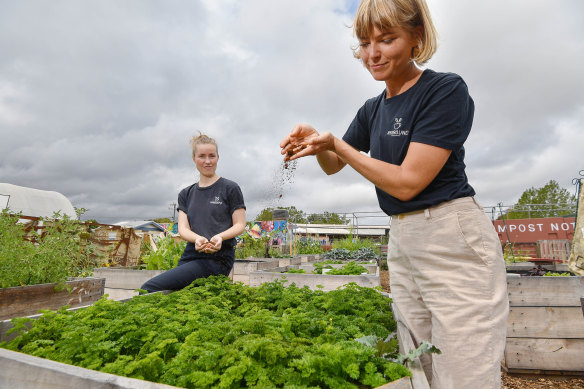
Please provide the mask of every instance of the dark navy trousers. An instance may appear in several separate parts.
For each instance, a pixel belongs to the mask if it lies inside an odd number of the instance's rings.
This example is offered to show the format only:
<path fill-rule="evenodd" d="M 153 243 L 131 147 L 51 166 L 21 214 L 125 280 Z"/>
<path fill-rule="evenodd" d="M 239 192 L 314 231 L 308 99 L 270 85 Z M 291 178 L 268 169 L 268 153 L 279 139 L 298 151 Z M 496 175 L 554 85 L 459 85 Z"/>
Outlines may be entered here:
<path fill-rule="evenodd" d="M 228 276 L 231 270 L 232 266 L 220 260 L 210 259 L 195 259 L 185 260 L 181 259 L 178 263 L 176 267 L 161 274 L 149 280 L 142 285 L 141 289 L 145 289 L 149 293 L 165 290 L 179 290 L 189 285 L 195 280 L 199 278 L 205 278 L 214 275 L 224 275 Z"/>

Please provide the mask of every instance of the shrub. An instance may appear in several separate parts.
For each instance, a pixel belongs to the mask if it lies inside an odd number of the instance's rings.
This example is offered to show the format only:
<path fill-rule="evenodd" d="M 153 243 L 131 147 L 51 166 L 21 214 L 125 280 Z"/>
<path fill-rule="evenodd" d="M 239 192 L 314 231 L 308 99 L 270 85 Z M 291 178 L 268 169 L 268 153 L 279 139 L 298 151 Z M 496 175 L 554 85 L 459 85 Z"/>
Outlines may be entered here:
<path fill-rule="evenodd" d="M 85 224 L 77 220 L 72 220 L 66 215 L 55 213 L 52 218 L 40 218 L 39 221 L 43 226 L 42 230 L 35 228 L 29 228 L 24 224 L 19 222 L 21 214 L 11 215 L 6 208 L 0 215 L 0 287 L 4 288 L 9 287 L 48 283 L 64 284 L 68 277 L 86 277 L 92 275 L 93 269 L 100 260 L 96 253 L 95 246 L 91 243 L 88 228 Z"/>

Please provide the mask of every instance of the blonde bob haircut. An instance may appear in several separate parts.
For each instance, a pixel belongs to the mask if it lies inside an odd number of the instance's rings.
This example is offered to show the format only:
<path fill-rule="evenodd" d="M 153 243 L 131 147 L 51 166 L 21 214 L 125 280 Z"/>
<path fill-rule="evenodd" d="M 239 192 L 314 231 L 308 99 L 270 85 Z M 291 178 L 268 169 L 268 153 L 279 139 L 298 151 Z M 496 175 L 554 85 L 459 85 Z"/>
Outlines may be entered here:
<path fill-rule="evenodd" d="M 433 55 L 437 49 L 438 34 L 432 21 L 428 7 L 425 0 L 362 0 L 358 8 L 353 25 L 354 34 L 360 41 L 368 39 L 375 28 L 383 32 L 394 27 L 402 27 L 407 29 L 413 33 L 416 27 L 421 26 L 423 31 L 421 39 L 417 47 L 414 48 L 411 55 L 411 59 L 420 65 L 426 63 Z M 353 53 L 356 58 L 360 59 L 359 45 L 353 48 Z"/>
<path fill-rule="evenodd" d="M 206 135 L 199 132 L 199 136 L 193 136 L 190 142 L 192 149 L 192 156 L 196 158 L 196 149 L 197 145 L 204 144 L 211 144 L 215 146 L 218 155 L 218 147 L 216 141 L 212 138 L 211 138 Z"/>

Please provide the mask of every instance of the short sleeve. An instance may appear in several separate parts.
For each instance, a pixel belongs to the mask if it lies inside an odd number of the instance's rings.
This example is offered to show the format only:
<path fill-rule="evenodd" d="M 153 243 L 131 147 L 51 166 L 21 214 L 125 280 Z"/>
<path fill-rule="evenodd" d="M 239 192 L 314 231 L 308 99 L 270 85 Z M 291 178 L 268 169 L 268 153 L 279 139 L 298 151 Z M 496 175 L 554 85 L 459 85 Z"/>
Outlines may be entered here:
<path fill-rule="evenodd" d="M 366 101 L 364 105 L 359 109 L 355 117 L 349 126 L 342 139 L 344 141 L 353 147 L 363 152 L 367 153 L 370 151 L 371 127 L 371 121 L 379 104 L 380 99 L 385 95 L 385 90 L 382 94 Z"/>
<path fill-rule="evenodd" d="M 246 209 L 242 192 L 239 185 L 235 184 L 230 187 L 228 194 L 229 198 L 229 202 L 230 214 L 233 214 L 234 211 L 241 208 Z"/>
<path fill-rule="evenodd" d="M 192 187 L 188 187 L 183 189 L 179 192 L 178 199 L 178 205 L 177 210 L 182 211 L 185 213 L 188 213 L 188 205 L 187 207 L 188 201 L 188 196 L 189 188 L 191 188 Z"/>
<path fill-rule="evenodd" d="M 413 126 L 414 130 L 410 141 L 427 144 L 451 150 L 459 149 L 466 140 L 471 130 L 474 113 L 474 103 L 468 92 L 467 86 L 459 76 L 453 75 L 438 83 L 433 87 L 434 91 L 428 94 L 421 110 Z"/>

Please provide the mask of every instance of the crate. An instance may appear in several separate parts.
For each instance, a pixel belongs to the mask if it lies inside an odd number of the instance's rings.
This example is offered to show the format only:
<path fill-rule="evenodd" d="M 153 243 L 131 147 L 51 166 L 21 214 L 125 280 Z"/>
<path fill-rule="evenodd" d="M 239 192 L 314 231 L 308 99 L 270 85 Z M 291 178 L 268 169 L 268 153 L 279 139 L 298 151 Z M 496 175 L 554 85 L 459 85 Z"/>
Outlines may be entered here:
<path fill-rule="evenodd" d="M 505 353 L 505 366 L 510 373 L 541 373 L 584 374 L 584 317 L 580 300 L 584 295 L 584 277 L 507 277 L 510 310 L 507 328 L 507 337 Z"/>

